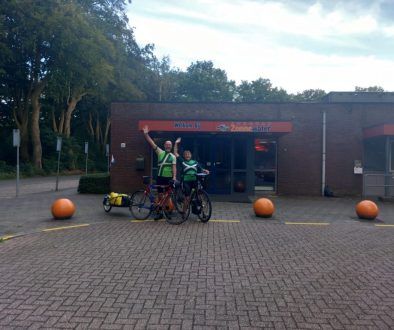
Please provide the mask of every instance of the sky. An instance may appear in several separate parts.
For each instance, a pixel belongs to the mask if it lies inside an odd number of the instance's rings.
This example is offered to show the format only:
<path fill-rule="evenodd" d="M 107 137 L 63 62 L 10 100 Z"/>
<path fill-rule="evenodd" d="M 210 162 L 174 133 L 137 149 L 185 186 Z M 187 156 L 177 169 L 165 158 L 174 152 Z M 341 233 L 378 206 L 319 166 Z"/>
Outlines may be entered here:
<path fill-rule="evenodd" d="M 224 70 L 229 80 L 233 80 L 238 84 L 242 81 L 250 82 L 260 78 L 269 79 L 274 87 L 285 89 L 289 93 L 296 93 L 311 89 L 321 89 L 327 92 L 334 91 L 354 91 L 356 86 L 362 87 L 379 86 L 386 91 L 394 91 L 394 0 L 270 0 L 133 0 L 128 7 L 129 24 L 134 30 L 135 38 L 140 47 L 150 44 L 155 44 L 155 55 L 160 59 L 164 56 L 169 56 L 172 67 L 185 71 L 193 63 L 200 61 L 212 61 L 215 68 Z"/>

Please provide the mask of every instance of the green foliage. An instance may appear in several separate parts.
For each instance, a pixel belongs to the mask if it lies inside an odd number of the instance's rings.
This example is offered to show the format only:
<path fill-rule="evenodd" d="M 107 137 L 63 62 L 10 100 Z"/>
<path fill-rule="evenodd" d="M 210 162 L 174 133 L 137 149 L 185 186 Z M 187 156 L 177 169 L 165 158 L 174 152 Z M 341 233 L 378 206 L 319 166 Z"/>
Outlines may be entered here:
<path fill-rule="evenodd" d="M 81 193 L 104 194 L 108 193 L 110 189 L 110 178 L 109 174 L 105 173 L 105 174 L 101 173 L 100 174 L 96 174 L 84 175 L 80 177 L 79 185 L 78 188 L 78 192 Z"/>
<path fill-rule="evenodd" d="M 320 102 L 327 95 L 325 91 L 320 89 L 308 89 L 310 90 L 306 90 L 301 93 L 297 93 L 296 95 L 292 95 L 292 96 L 291 100 L 297 102 Z"/>
<path fill-rule="evenodd" d="M 242 81 L 236 90 L 236 101 L 239 102 L 284 102 L 289 100 L 289 96 L 285 90 L 279 88 L 273 87 L 271 81 L 267 79 L 260 78 L 252 82 Z"/>
<path fill-rule="evenodd" d="M 15 168 L 9 165 L 4 161 L 0 161 L 0 173 L 5 173 L 14 174 L 15 172 Z"/>
<path fill-rule="evenodd" d="M 178 101 L 186 101 L 215 102 L 229 102 L 233 101 L 235 86 L 235 82 L 228 80 L 226 72 L 220 69 L 214 68 L 212 61 L 197 61 L 196 63 L 192 63 L 187 69 L 186 73 L 180 75 L 178 96 L 177 94 Z"/>

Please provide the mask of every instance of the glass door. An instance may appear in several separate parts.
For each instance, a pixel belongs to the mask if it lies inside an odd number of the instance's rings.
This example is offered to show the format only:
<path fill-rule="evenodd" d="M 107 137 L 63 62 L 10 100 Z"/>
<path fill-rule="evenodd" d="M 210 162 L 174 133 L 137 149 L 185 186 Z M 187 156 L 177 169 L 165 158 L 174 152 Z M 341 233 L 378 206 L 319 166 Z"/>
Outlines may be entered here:
<path fill-rule="evenodd" d="M 276 191 L 276 180 L 277 158 L 277 145 L 275 140 L 263 139 L 256 138 L 254 142 L 255 164 L 254 163 L 255 183 L 255 191 Z"/>
<path fill-rule="evenodd" d="M 218 137 L 216 134 L 210 137 L 202 138 L 197 139 L 196 148 L 197 149 L 196 154 L 197 159 L 203 167 L 210 171 L 210 175 L 208 180 L 207 189 L 209 193 L 218 194 L 230 194 L 231 190 L 231 139 L 227 137 Z"/>

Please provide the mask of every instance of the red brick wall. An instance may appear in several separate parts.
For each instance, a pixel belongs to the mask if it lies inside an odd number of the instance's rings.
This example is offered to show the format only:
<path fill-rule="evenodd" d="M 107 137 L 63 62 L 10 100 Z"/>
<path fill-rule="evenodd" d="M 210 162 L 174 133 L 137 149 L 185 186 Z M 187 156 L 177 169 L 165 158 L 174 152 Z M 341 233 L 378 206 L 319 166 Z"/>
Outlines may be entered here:
<path fill-rule="evenodd" d="M 325 103 L 307 104 L 297 103 L 275 104 L 196 103 L 113 103 L 111 110 L 111 150 L 116 162 L 111 168 L 111 190 L 119 192 L 130 192 L 141 186 L 141 177 L 150 173 L 150 149 L 141 132 L 137 130 L 138 120 L 144 119 L 167 120 L 181 119 L 200 120 L 244 120 L 273 121 L 278 120 L 293 121 L 293 132 L 278 138 L 278 193 L 290 195 L 321 195 L 322 159 L 322 112 L 327 111 L 327 135 L 326 182 L 335 193 L 349 195 L 361 195 L 362 184 L 361 175 L 353 174 L 354 159 L 362 159 L 362 128 L 386 122 L 394 123 L 394 104 L 329 104 Z M 145 171 L 136 171 L 135 166 L 135 159 L 141 154 L 146 160 Z M 122 142 L 126 143 L 126 149 L 119 148 Z"/>

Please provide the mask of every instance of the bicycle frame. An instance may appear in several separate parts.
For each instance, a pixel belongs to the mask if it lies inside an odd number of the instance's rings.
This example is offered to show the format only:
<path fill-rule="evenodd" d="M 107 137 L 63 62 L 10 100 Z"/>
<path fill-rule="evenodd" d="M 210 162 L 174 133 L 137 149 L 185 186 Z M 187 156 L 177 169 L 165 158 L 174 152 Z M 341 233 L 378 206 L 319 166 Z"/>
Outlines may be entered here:
<path fill-rule="evenodd" d="M 150 177 L 143 177 L 144 189 L 135 191 L 132 195 L 130 209 L 132 215 L 139 220 L 145 220 L 154 212 L 160 213 L 163 212 L 167 222 L 171 224 L 180 224 L 182 219 L 178 209 L 174 207 L 174 196 L 175 186 L 172 182 L 168 185 L 159 185 L 150 183 Z M 163 188 L 164 190 L 162 194 L 159 193 L 157 199 L 154 191 L 158 188 Z"/>
<path fill-rule="evenodd" d="M 184 214 L 183 218 L 186 220 L 190 214 L 190 209 L 192 205 L 192 212 L 195 213 L 202 222 L 208 222 L 211 216 L 212 207 L 209 196 L 205 190 L 204 191 L 203 182 L 207 174 L 199 173 L 197 176 L 197 187 L 191 190 L 189 198 L 187 198 L 187 202 L 184 199 L 184 203 L 188 204 L 182 206 Z M 205 206 L 206 210 L 202 210 Z M 186 197 L 183 198 L 186 199 Z"/>
<path fill-rule="evenodd" d="M 151 203 L 151 211 L 153 211 L 163 207 L 166 200 L 167 200 L 168 196 L 172 196 L 171 195 L 173 191 L 173 187 L 170 185 L 165 185 L 147 184 L 145 187 L 144 192 L 146 196 L 150 199 Z M 161 197 L 156 200 L 155 196 L 152 191 L 158 188 L 164 188 L 165 192 L 161 195 Z"/>

